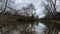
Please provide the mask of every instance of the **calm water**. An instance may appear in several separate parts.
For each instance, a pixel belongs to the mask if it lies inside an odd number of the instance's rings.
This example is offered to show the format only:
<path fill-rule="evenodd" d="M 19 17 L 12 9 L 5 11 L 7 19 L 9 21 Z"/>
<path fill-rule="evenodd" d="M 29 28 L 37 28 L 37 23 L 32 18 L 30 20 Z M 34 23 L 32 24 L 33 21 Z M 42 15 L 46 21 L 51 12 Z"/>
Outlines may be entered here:
<path fill-rule="evenodd" d="M 8 26 L 3 25 L 6 27 L 2 27 L 2 32 L 1 31 L 1 27 L 0 30 L 0 34 L 3 33 L 4 34 L 44 34 L 44 30 L 46 29 L 46 26 L 40 22 L 29 22 L 31 23 L 27 22 L 22 22 L 18 25 L 8 25 L 10 26 L 6 25 Z"/>
<path fill-rule="evenodd" d="M 47 30 L 46 24 L 45 26 L 43 23 L 39 22 L 21 22 L 17 25 L 16 24 L 12 25 L 8 25 L 10 26 L 6 25 L 8 26 L 3 25 L 2 30 L 2 32 L 0 27 L 0 34 L 46 34 Z"/>

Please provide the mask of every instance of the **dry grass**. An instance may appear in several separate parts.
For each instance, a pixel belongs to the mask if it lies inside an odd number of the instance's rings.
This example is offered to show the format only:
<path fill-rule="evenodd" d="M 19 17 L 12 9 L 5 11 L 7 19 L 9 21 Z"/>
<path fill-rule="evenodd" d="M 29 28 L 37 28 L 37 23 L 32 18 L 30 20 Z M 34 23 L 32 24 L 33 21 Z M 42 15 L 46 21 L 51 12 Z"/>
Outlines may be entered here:
<path fill-rule="evenodd" d="M 15 25 L 19 23 L 17 19 L 18 19 L 18 16 L 7 15 L 1 14 L 0 15 L 0 25 Z"/>

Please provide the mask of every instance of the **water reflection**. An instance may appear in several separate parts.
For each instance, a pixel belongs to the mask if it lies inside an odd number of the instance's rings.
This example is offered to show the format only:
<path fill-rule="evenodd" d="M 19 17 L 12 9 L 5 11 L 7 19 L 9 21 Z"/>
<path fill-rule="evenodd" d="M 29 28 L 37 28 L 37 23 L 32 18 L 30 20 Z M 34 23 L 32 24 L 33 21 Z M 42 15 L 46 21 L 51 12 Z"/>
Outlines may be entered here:
<path fill-rule="evenodd" d="M 17 25 L 11 25 L 4 27 L 2 27 L 2 32 L 0 31 L 2 34 L 44 34 L 44 32 L 46 28 L 46 26 L 40 22 L 29 22 L 31 23 L 28 22 L 24 23 L 26 22 L 22 22 Z"/>

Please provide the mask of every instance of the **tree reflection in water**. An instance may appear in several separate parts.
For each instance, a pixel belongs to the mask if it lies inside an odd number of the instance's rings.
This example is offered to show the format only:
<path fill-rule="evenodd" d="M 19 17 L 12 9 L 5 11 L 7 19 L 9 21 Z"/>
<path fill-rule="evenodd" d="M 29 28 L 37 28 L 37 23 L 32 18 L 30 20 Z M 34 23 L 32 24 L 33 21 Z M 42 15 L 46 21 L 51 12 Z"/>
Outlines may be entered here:
<path fill-rule="evenodd" d="M 60 33 L 59 30 L 60 32 L 60 26 L 59 28 L 60 25 L 56 24 L 49 23 L 51 24 L 47 23 L 35 22 L 21 22 L 17 24 L 13 24 L 7 25 L 8 24 L 4 25 L 6 24 L 0 25 L 1 26 L 0 29 L 1 34 L 56 34 Z"/>
<path fill-rule="evenodd" d="M 44 34 L 60 34 L 59 31 L 60 33 L 60 24 L 54 23 L 43 23 L 46 25 L 47 29 L 46 28 L 44 32 L 46 33 Z"/>
<path fill-rule="evenodd" d="M 43 25 L 39 23 L 41 22 L 29 22 L 31 23 L 27 22 L 22 22 L 16 25 L 15 23 L 15 25 L 11 25 L 4 27 L 2 27 L 2 32 L 0 33 L 5 34 L 44 34 L 44 32 L 43 32 L 46 27 Z M 5 26 L 5 25 L 4 24 L 4 26 Z"/>

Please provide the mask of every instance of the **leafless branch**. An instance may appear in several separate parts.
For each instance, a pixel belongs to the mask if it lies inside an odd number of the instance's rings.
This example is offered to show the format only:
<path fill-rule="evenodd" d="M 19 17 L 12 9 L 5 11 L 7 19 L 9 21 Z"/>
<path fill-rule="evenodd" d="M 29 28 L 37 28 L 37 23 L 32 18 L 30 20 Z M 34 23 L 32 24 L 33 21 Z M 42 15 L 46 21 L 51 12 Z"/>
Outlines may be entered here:
<path fill-rule="evenodd" d="M 8 0 L 6 0 L 4 11 L 3 9 L 2 12 L 0 14 L 4 13 L 7 7 Z"/>

